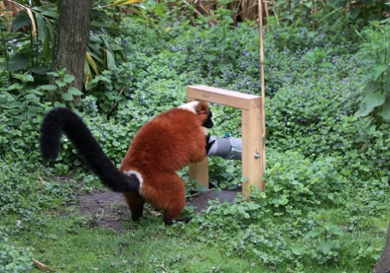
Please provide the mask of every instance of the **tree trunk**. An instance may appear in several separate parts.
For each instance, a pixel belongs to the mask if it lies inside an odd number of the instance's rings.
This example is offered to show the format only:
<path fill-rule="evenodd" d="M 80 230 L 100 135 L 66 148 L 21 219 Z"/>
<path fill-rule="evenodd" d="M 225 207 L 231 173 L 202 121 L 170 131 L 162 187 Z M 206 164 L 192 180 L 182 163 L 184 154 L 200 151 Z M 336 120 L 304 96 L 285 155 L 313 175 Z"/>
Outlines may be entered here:
<path fill-rule="evenodd" d="M 389 224 L 387 236 L 386 243 L 381 256 L 377 263 L 376 264 L 372 272 L 373 273 L 390 273 L 390 222 Z"/>
<path fill-rule="evenodd" d="M 60 7 L 60 13 L 58 23 L 58 29 L 52 68 L 54 72 L 61 70 L 62 68 L 66 68 L 66 74 L 70 74 L 74 76 L 74 81 L 67 87 L 75 87 L 83 91 L 84 64 L 89 37 L 92 6 L 92 0 L 62 0 L 62 3 Z M 58 100 L 58 97 L 50 99 Z"/>

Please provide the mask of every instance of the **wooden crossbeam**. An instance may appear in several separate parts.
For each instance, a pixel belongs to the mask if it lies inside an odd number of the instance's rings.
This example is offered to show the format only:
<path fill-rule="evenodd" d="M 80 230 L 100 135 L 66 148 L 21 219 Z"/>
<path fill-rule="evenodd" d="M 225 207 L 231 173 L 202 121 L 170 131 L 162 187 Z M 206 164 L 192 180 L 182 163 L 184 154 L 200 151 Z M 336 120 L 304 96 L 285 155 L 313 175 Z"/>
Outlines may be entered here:
<path fill-rule="evenodd" d="M 265 143 L 263 140 L 264 130 L 263 124 L 262 98 L 258 96 L 201 85 L 187 87 L 187 96 L 188 100 L 203 100 L 208 102 L 230 106 L 236 108 L 241 109 L 242 113 L 242 176 L 249 180 L 243 183 L 242 192 L 244 196 L 249 197 L 250 185 L 253 185 L 264 191 L 265 189 L 262 179 L 265 166 Z M 190 164 L 190 179 L 197 180 L 200 184 L 209 187 L 208 164 L 207 157 L 205 160 L 199 163 Z"/>

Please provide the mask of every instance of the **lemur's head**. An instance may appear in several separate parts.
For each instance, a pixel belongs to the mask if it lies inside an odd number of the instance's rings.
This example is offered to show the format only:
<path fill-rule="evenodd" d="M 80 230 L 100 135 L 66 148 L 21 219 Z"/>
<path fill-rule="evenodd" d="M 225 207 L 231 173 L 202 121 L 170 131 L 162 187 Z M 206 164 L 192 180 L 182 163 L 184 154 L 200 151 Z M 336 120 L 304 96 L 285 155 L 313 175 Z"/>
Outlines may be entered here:
<path fill-rule="evenodd" d="M 212 128 L 213 126 L 212 117 L 212 113 L 206 101 L 193 101 L 188 103 L 184 104 L 179 107 L 180 108 L 186 109 L 196 114 L 201 118 L 202 122 L 202 126 L 206 127 L 207 128 Z"/>

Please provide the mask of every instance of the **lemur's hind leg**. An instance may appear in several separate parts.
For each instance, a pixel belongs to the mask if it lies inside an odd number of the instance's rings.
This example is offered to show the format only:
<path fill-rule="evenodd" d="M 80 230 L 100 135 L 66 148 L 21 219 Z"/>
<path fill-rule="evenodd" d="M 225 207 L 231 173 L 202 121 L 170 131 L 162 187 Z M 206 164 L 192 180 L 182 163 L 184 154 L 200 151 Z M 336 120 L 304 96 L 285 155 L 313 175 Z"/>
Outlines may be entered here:
<path fill-rule="evenodd" d="M 135 221 L 142 217 L 143 213 L 143 207 L 145 203 L 145 199 L 141 196 L 139 194 L 129 193 L 123 193 L 123 195 L 127 204 L 131 212 L 132 220 Z"/>
<path fill-rule="evenodd" d="M 142 190 L 142 194 L 149 203 L 153 206 L 162 210 L 164 215 L 163 217 L 165 224 L 171 224 L 175 222 L 179 219 L 180 214 L 184 208 L 186 203 L 186 194 L 184 182 L 180 178 L 176 173 L 162 173 L 154 177 L 159 181 L 155 181 L 152 187 L 144 184 Z"/>
<path fill-rule="evenodd" d="M 171 181 L 175 186 L 173 190 L 175 190 L 168 195 L 166 195 L 166 207 L 163 209 L 164 213 L 163 219 L 166 224 L 172 224 L 177 221 L 179 220 L 180 213 L 182 212 L 185 206 L 186 202 L 186 195 L 184 182 L 182 180 L 177 174 L 175 174 L 171 176 Z"/>

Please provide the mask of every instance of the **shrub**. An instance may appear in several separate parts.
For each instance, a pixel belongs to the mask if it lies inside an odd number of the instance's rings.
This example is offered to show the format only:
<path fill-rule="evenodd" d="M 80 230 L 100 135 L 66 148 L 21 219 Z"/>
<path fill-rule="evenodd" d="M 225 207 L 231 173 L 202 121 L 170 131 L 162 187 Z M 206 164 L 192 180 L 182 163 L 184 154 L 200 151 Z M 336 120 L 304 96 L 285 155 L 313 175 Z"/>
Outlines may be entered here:
<path fill-rule="evenodd" d="M 359 111 L 355 114 L 360 117 L 368 117 L 367 119 L 371 122 L 378 124 L 385 122 L 390 122 L 390 100 L 388 96 L 390 93 L 390 84 L 389 80 L 390 72 L 390 67 L 389 63 L 390 55 L 390 38 L 387 33 L 390 31 L 390 25 L 377 22 L 372 23 L 373 28 L 367 28 L 363 33 L 365 38 L 360 47 L 360 57 L 365 63 L 365 72 L 362 76 L 361 83 L 364 86 Z"/>
<path fill-rule="evenodd" d="M 320 157 L 313 161 L 296 152 L 289 151 L 281 153 L 271 150 L 267 155 L 268 162 L 264 178 L 266 189 L 266 193 L 259 193 L 253 197 L 258 199 L 260 204 L 264 206 L 268 205 L 275 208 L 280 214 L 285 210 L 291 213 L 300 215 L 304 210 L 311 210 L 315 207 L 339 206 L 345 203 L 343 193 L 348 181 L 338 172 L 337 165 L 337 158 L 327 157 Z"/>
<path fill-rule="evenodd" d="M 353 81 L 346 78 L 338 83 L 330 84 L 338 75 L 323 74 L 317 83 L 303 79 L 300 85 L 287 85 L 277 93 L 273 99 L 268 102 L 266 110 L 266 124 L 268 138 L 271 140 L 271 146 L 280 148 L 281 149 L 302 148 L 308 156 L 314 153 L 322 153 L 327 150 L 332 150 L 345 133 L 342 124 L 347 117 L 353 114 L 356 109 L 356 105 L 357 95 L 356 90 L 357 86 Z M 305 139 L 317 137 L 315 136 L 323 136 L 322 139 L 328 146 L 319 147 L 318 141 L 312 143 L 315 147 L 311 149 L 307 147 Z M 332 138 L 328 138 L 328 134 L 334 132 Z"/>

